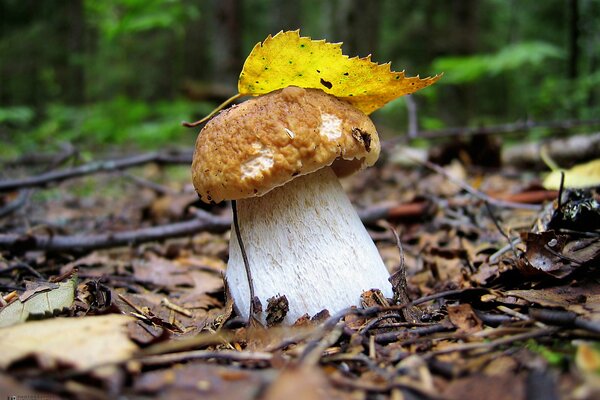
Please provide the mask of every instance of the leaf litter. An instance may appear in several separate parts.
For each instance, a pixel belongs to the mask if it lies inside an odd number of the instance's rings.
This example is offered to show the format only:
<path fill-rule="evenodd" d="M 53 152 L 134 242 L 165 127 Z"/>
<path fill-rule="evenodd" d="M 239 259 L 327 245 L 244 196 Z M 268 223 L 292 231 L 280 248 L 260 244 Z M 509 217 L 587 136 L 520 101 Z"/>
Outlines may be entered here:
<path fill-rule="evenodd" d="M 396 283 L 406 297 L 382 300 L 377 292 L 365 293 L 363 307 L 313 320 L 307 318 L 290 327 L 245 325 L 227 301 L 222 276 L 226 264 L 228 234 L 203 232 L 186 238 L 73 254 L 3 249 L 0 282 L 3 288 L 0 322 L 13 307 L 21 307 L 40 296 L 52 296 L 67 285 L 74 294 L 72 301 L 34 313 L 39 321 L 24 320 L 0 330 L 3 373 L 33 391 L 78 398 L 90 393 L 108 398 L 115 394 L 167 398 L 279 398 L 296 394 L 296 398 L 363 398 L 367 396 L 437 398 L 476 398 L 483 393 L 490 397 L 523 399 L 539 386 L 555 397 L 593 399 L 599 392 L 597 368 L 600 315 L 600 286 L 597 270 L 597 191 L 564 191 L 561 200 L 536 211 L 485 207 L 485 203 L 448 184 L 427 185 L 427 181 L 439 182 L 439 175 L 421 167 L 406 170 L 391 163 L 377 167 L 385 183 L 369 185 L 370 173 L 359 174 L 345 183 L 358 207 L 413 201 L 423 195 L 420 188 L 426 187 L 431 206 L 416 217 L 376 219 L 368 225 L 391 273 L 406 269 L 406 284 Z M 518 189 L 520 180 L 492 174 L 477 177 L 483 189 L 490 179 L 495 188 Z M 66 228 L 78 232 L 80 224 L 90 225 L 73 206 L 73 223 Z M 132 221 L 144 227 L 143 206 L 129 209 Z M 52 219 L 53 208 L 40 199 L 34 204 Z M 40 273 L 34 282 L 28 269 L 10 268 L 24 263 Z M 456 175 L 470 183 L 475 177 L 463 170 Z M 389 225 L 400 234 L 402 255 Z M 10 226 L 18 230 L 20 216 L 14 215 Z M 228 211 L 220 207 L 207 211 L 227 216 Z M 169 214 L 170 220 L 183 218 L 183 211 Z M 66 192 L 75 187 L 71 181 L 61 185 Z M 80 284 L 70 284 L 75 268 Z M 136 195 L 124 193 L 122 203 Z"/>

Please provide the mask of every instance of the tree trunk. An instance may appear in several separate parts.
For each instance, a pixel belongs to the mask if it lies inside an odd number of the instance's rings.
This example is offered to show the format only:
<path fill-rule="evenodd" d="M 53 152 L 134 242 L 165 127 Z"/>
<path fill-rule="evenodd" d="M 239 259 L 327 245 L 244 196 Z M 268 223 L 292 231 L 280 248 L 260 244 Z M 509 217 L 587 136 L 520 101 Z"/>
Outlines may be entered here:
<path fill-rule="evenodd" d="M 235 86 L 240 71 L 243 64 L 242 51 L 242 42 L 241 27 L 242 18 L 241 0 L 213 0 L 214 26 L 212 40 L 213 62 L 213 71 L 214 83 L 230 85 Z"/>
<path fill-rule="evenodd" d="M 72 104 L 79 104 L 85 101 L 85 79 L 84 66 L 85 32 L 85 22 L 83 0 L 72 0 L 66 3 L 66 40 L 68 53 L 67 58 L 66 75 L 64 78 L 65 100 Z"/>
<path fill-rule="evenodd" d="M 579 0 L 569 0 L 569 60 L 568 77 L 573 80 L 577 78 L 578 76 L 579 46 L 579 38 L 580 34 L 579 23 Z"/>
<path fill-rule="evenodd" d="M 344 41 L 343 49 L 345 54 L 352 56 L 359 56 L 363 57 L 368 55 L 377 53 L 379 42 L 380 13 L 382 6 L 382 0 L 372 0 L 368 2 L 364 2 L 355 0 L 339 0 L 331 3 L 331 15 L 335 16 L 329 29 L 331 36 L 330 41 Z"/>

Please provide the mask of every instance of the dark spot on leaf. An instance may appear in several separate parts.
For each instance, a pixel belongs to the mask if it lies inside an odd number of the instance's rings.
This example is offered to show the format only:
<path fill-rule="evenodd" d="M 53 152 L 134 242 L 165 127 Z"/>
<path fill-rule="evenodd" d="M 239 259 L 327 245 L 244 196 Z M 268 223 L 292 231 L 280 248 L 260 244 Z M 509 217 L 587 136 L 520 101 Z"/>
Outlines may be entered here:
<path fill-rule="evenodd" d="M 347 76 L 350 74 L 347 72 L 345 72 L 344 75 Z"/>
<path fill-rule="evenodd" d="M 331 89 L 333 85 L 332 84 L 331 82 L 325 81 L 325 80 L 321 78 L 320 81 L 320 83 L 324 86 L 329 89 Z"/>
<path fill-rule="evenodd" d="M 321 71 L 317 69 L 316 72 L 318 73 L 322 72 Z"/>
<path fill-rule="evenodd" d="M 396 76 L 395 79 L 398 79 L 396 80 L 400 79 L 400 76 Z"/>
<path fill-rule="evenodd" d="M 301 44 L 300 47 L 303 48 L 306 46 L 303 44 Z"/>
<path fill-rule="evenodd" d="M 292 64 L 292 61 L 290 60 L 287 62 L 290 64 Z"/>

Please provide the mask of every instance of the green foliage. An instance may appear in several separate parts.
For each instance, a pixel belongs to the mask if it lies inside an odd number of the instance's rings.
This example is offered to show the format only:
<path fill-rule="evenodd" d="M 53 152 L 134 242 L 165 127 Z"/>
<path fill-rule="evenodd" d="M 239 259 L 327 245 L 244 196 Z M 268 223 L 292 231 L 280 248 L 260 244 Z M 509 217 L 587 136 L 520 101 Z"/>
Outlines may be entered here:
<path fill-rule="evenodd" d="M 532 339 L 529 339 L 526 344 L 527 348 L 543 357 L 550 365 L 557 367 L 565 367 L 568 365 L 569 361 L 573 359 L 575 351 L 574 347 L 569 344 L 556 342 L 552 347 L 541 344 Z"/>
<path fill-rule="evenodd" d="M 177 145 L 189 146 L 193 141 L 198 131 L 180 126 L 180 121 L 193 120 L 209 112 L 214 105 L 206 103 L 194 103 L 180 100 L 176 101 L 163 101 L 151 103 L 138 100 L 132 100 L 121 96 L 111 101 L 97 103 L 78 107 L 55 103 L 48 106 L 41 122 L 11 135 L 11 142 L 3 143 L 0 134 L 0 157 L 10 157 L 21 151 L 34 151 L 41 148 L 52 149 L 62 142 L 70 142 L 83 148 L 99 145 L 150 149 L 162 146 Z"/>
<path fill-rule="evenodd" d="M 199 13 L 197 9 L 181 1 L 175 0 L 107 0 L 105 1 L 85 1 L 86 13 L 90 16 L 90 20 L 99 28 L 104 38 L 110 41 L 128 34 L 136 34 L 158 29 L 174 30 L 181 36 L 185 23 L 198 17 Z"/>
<path fill-rule="evenodd" d="M 173 140 L 191 145 L 196 132 L 179 128 L 179 120 L 203 117 L 212 107 L 181 101 L 182 96 L 218 102 L 236 88 L 223 86 L 234 81 L 253 44 L 280 30 L 300 28 L 302 35 L 342 42 L 347 53 L 353 48 L 369 49 L 355 54 L 363 56 L 370 51 L 377 62 L 392 61 L 393 70 L 406 70 L 407 75 L 445 73 L 439 83 L 415 95 L 420 129 L 435 129 L 451 126 L 498 124 L 529 118 L 535 120 L 596 119 L 600 92 L 600 72 L 598 68 L 598 34 L 600 30 L 600 1 L 581 1 L 576 31 L 565 0 L 537 2 L 490 0 L 466 2 L 413 2 L 407 7 L 395 0 L 382 0 L 367 10 L 361 2 L 304 0 L 281 2 L 269 0 L 245 0 L 231 2 L 187 0 L 123 0 L 39 1 L 34 8 L 27 2 L 12 0 L 0 3 L 0 157 L 52 148 L 63 140 L 84 146 L 107 144 L 150 147 L 163 145 Z M 379 126 L 389 132 L 406 132 L 407 109 L 402 99 L 373 114 Z M 576 52 L 571 48 L 571 34 L 578 32 Z M 533 137 L 548 134 L 541 131 L 529 134 Z M 212 88 L 194 92 L 191 87 Z"/>
<path fill-rule="evenodd" d="M 32 108 L 24 106 L 17 106 L 13 107 L 0 108 L 0 125 L 3 124 L 15 125 L 19 126 L 27 124 L 31 122 L 35 115 L 35 114 Z"/>
<path fill-rule="evenodd" d="M 563 54 L 559 48 L 548 43 L 540 42 L 522 42 L 513 44 L 503 48 L 496 53 L 492 54 L 475 55 L 460 57 L 443 57 L 436 59 L 432 66 L 434 70 L 444 71 L 445 75 L 441 83 L 446 84 L 456 84 L 471 83 L 486 78 L 496 76 L 503 73 L 510 72 L 518 73 L 521 68 L 541 68 L 548 59 L 562 58 Z"/>

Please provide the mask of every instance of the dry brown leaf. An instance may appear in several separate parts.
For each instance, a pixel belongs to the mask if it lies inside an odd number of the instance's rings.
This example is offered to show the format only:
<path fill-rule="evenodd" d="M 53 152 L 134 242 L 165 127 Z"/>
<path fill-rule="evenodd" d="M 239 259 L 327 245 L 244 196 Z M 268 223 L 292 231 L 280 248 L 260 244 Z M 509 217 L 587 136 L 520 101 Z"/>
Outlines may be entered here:
<path fill-rule="evenodd" d="M 344 393 L 337 390 L 330 384 L 322 370 L 315 367 L 301 366 L 284 369 L 274 382 L 270 385 L 265 394 L 262 398 L 266 400 L 278 400 L 283 399 L 306 400 L 337 399 L 348 398 L 351 396 L 344 396 Z"/>
<path fill-rule="evenodd" d="M 158 398 L 181 399 L 224 399 L 249 400 L 257 397 L 264 384 L 265 375 L 256 370 L 243 370 L 237 368 L 195 363 L 196 364 L 180 365 L 164 370 L 153 371 L 145 373 L 137 379 L 134 385 L 134 390 L 139 393 L 155 394 Z"/>
<path fill-rule="evenodd" d="M 109 363 L 115 363 L 128 360 L 138 348 L 129 339 L 126 334 L 126 324 L 133 319 L 124 315 L 110 314 L 112 315 L 71 318 L 58 318 L 47 320 L 30 322 L 6 328 L 0 329 L 0 346 L 3 350 L 0 359 L 0 369 L 6 369 L 13 363 L 26 358 L 33 357 L 39 361 L 43 369 L 53 369 L 58 365 L 70 365 L 79 372 L 94 368 L 94 373 L 99 376 L 107 376 L 112 374 L 114 367 L 102 365 Z"/>
<path fill-rule="evenodd" d="M 482 329 L 482 322 L 474 312 L 470 304 L 463 304 L 447 307 L 448 316 L 453 325 L 457 327 L 458 332 L 467 334 L 477 332 Z"/>
<path fill-rule="evenodd" d="M 524 400 L 526 396 L 525 378 L 510 374 L 506 374 L 501 376 L 488 376 L 481 374 L 474 374 L 469 377 L 453 380 L 443 392 L 444 398 L 455 400 L 476 399 L 515 400 Z"/>
<path fill-rule="evenodd" d="M 532 290 L 511 290 L 504 293 L 505 295 L 523 299 L 531 303 L 535 303 L 545 307 L 555 307 L 574 312 L 581 315 L 585 315 L 595 320 L 600 320 L 600 284 L 596 283 L 588 283 L 584 285 L 578 286 L 572 284 L 564 286 L 538 289 Z"/>

